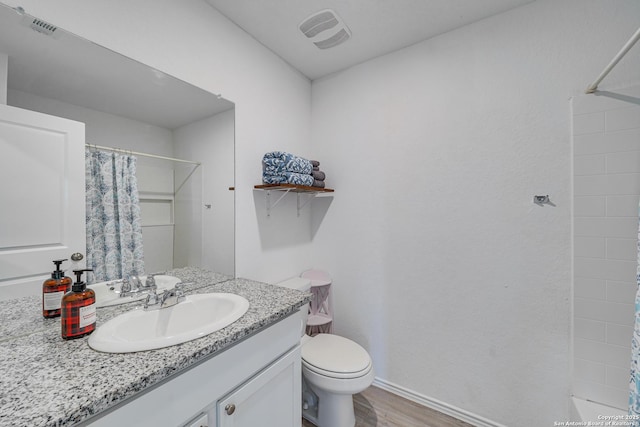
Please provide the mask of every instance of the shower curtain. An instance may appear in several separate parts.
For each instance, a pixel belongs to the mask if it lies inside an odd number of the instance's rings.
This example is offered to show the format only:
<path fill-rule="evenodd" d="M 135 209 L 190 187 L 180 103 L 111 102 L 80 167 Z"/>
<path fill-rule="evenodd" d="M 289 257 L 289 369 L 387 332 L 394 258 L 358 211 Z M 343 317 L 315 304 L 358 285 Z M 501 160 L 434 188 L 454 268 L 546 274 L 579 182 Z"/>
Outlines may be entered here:
<path fill-rule="evenodd" d="M 635 299 L 635 323 L 631 346 L 632 351 L 631 360 L 630 392 L 629 399 L 629 405 L 630 425 L 634 427 L 640 427 L 640 222 L 639 220 L 638 239 L 637 247 L 638 249 L 638 262 L 636 278 L 638 286 Z M 640 217 L 640 205 L 639 207 L 639 219 Z"/>
<path fill-rule="evenodd" d="M 93 268 L 92 282 L 96 282 L 119 279 L 131 276 L 144 274 L 143 244 L 139 201 L 136 176 L 136 157 L 115 153 L 109 153 L 87 149 L 85 153 L 86 199 L 86 212 L 87 268 Z"/>

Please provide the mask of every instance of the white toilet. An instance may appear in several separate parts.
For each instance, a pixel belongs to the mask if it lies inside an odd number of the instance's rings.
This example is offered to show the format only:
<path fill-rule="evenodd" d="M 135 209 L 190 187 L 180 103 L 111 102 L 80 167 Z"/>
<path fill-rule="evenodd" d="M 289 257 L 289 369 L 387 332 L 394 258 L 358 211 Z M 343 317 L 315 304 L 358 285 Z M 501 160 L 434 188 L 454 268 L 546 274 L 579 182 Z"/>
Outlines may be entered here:
<path fill-rule="evenodd" d="M 355 423 L 352 395 L 361 392 L 372 384 L 374 377 L 374 373 L 371 359 L 366 350 L 356 343 L 346 338 L 331 334 L 321 334 L 311 337 L 305 334 L 308 309 L 306 305 L 301 308 L 302 319 L 301 342 L 303 385 L 303 417 L 319 427 L 353 427 Z M 311 286 L 311 281 L 305 278 L 297 277 L 275 284 L 309 293 Z"/>

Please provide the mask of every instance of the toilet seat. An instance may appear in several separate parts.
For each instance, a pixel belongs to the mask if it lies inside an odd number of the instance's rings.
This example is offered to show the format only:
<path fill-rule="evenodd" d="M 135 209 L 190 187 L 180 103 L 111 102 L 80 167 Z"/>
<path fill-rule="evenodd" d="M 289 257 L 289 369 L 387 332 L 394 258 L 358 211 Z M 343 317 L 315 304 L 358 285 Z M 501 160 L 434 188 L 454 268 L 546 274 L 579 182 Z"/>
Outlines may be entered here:
<path fill-rule="evenodd" d="M 362 377 L 366 375 L 372 370 L 372 366 L 368 364 L 367 368 L 357 372 L 351 372 L 341 373 L 330 371 L 324 370 L 320 368 L 314 366 L 308 363 L 303 359 L 302 362 L 303 368 L 307 370 L 315 373 L 322 376 L 335 379 L 353 379 Z"/>
<path fill-rule="evenodd" d="M 366 350 L 356 343 L 346 338 L 330 334 L 319 334 L 306 342 L 302 347 L 302 363 L 305 368 L 316 373 L 330 378 L 343 379 L 356 378 L 364 376 L 371 371 L 372 365 L 370 357 Z"/>

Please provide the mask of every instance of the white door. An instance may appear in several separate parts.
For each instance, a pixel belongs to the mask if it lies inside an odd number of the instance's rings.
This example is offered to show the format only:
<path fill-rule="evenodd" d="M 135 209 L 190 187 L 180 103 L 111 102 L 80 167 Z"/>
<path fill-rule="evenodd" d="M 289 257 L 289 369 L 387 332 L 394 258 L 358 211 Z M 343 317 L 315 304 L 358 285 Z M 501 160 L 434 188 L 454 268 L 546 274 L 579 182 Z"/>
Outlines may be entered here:
<path fill-rule="evenodd" d="M 85 253 L 85 230 L 84 123 L 79 122 L 0 104 L 0 300 L 22 295 L 37 293 L 42 281 L 46 279 L 54 268 L 52 260 L 67 259 L 75 252 Z"/>
<path fill-rule="evenodd" d="M 301 423 L 301 372 L 300 351 L 299 346 L 217 403 L 218 427 L 252 427 L 256 426 L 275 427 L 299 427 Z"/>

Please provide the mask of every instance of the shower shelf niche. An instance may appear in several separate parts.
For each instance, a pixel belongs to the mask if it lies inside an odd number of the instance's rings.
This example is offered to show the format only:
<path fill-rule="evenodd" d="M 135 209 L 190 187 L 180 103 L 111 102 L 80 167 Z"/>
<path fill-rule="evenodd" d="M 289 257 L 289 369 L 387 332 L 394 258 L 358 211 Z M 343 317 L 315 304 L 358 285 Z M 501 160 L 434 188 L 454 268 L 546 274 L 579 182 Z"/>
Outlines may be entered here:
<path fill-rule="evenodd" d="M 253 189 L 258 190 L 265 191 L 266 195 L 265 196 L 266 202 L 267 216 L 270 216 L 271 211 L 283 198 L 287 194 L 291 192 L 296 193 L 297 199 L 297 214 L 300 215 L 300 210 L 309 203 L 316 195 L 326 193 L 333 193 L 334 189 L 290 184 L 262 184 L 260 185 L 255 185 Z M 283 192 L 272 204 L 271 197 L 271 191 Z M 301 195 L 310 195 L 306 200 L 301 202 Z"/>

